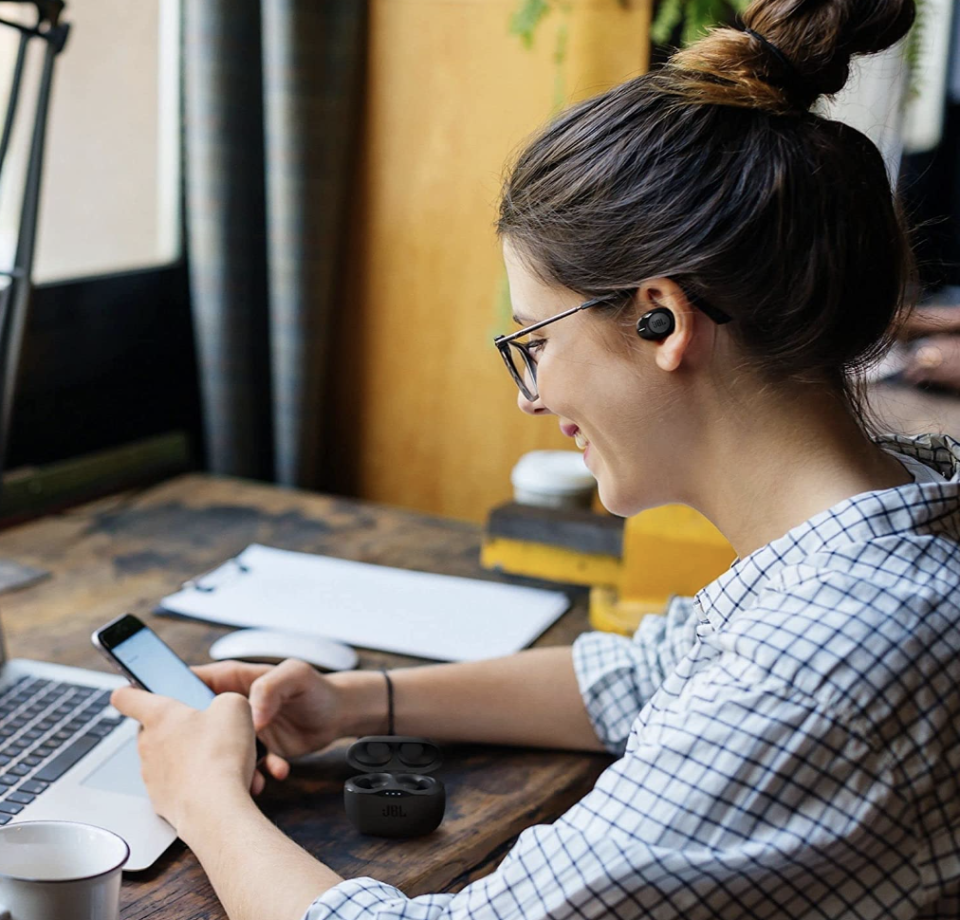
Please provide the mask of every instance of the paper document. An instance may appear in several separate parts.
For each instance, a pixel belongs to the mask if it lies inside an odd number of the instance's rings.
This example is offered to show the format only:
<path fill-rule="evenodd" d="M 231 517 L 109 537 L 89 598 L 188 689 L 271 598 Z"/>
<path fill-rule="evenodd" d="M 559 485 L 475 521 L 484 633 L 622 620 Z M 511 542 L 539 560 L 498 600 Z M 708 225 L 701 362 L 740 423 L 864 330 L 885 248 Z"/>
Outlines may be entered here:
<path fill-rule="evenodd" d="M 162 600 L 160 611 L 240 627 L 265 627 L 315 634 L 357 646 L 446 661 L 475 660 L 511 654 L 527 646 L 566 610 L 570 602 L 564 593 L 458 577 L 409 571 L 251 544 L 241 554 Z"/>

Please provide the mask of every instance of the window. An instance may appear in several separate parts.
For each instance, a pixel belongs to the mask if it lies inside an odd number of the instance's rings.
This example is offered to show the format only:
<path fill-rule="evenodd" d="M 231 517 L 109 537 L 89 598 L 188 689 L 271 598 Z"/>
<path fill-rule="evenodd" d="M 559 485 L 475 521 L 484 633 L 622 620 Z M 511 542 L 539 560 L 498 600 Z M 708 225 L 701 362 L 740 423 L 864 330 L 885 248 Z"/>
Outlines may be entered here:
<path fill-rule="evenodd" d="M 72 24 L 68 42 L 55 64 L 45 152 L 33 279 L 36 286 L 27 320 L 5 467 L 43 465 L 179 431 L 195 445 L 199 439 L 199 409 L 186 269 L 181 234 L 180 103 L 180 0 L 68 0 L 63 20 Z M 45 43 L 33 40 L 11 145 L 0 179 L 0 270 L 12 266 L 20 217 L 25 170 Z M 16 30 L 0 26 L 0 99 L 6 104 L 19 41 Z M 32 4 L 0 2 L 0 18 L 32 23 L 37 13 Z"/>
<path fill-rule="evenodd" d="M 63 15 L 72 28 L 65 49 L 57 58 L 50 107 L 33 278 L 37 284 L 171 263 L 180 255 L 179 208 L 179 1 L 172 0 L 72 0 Z M 45 43 L 32 39 L 11 146 L 0 184 L 0 265 L 11 265 L 15 249 L 24 175 Z M 15 29 L 0 26 L 0 99 L 7 101 L 19 39 Z M 0 17 L 30 22 L 35 13 L 30 4 L 0 3 Z"/>

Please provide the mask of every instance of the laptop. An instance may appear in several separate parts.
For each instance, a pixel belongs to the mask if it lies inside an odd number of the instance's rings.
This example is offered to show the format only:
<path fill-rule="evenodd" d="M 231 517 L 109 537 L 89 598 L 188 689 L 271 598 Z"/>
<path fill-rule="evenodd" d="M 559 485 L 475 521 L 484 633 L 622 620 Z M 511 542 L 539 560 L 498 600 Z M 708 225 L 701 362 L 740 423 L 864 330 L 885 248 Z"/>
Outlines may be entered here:
<path fill-rule="evenodd" d="M 39 820 L 70 820 L 96 825 L 114 831 L 126 840 L 131 850 L 126 872 L 147 869 L 177 836 L 173 828 L 153 811 L 142 780 L 137 745 L 138 723 L 122 716 L 108 704 L 111 691 L 127 682 L 118 675 L 24 659 L 7 659 L 0 624 L 0 824 Z"/>

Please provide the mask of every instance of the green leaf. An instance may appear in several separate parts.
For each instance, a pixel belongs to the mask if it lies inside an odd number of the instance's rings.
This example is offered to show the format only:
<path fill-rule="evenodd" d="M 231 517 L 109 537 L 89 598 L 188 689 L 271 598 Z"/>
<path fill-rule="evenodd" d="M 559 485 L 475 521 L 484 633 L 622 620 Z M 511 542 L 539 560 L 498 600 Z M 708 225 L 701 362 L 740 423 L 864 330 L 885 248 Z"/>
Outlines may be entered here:
<path fill-rule="evenodd" d="M 567 56 L 567 48 L 569 36 L 569 31 L 567 23 L 562 23 L 558 29 L 553 57 L 554 62 L 558 67 L 562 67 L 566 60 Z"/>
<path fill-rule="evenodd" d="M 908 81 L 907 98 L 912 100 L 918 97 L 920 92 L 920 81 L 919 68 L 924 39 L 924 30 L 926 26 L 927 0 L 916 0 L 916 17 L 906 40 L 904 50 L 904 57 L 908 70 L 909 77 Z"/>
<path fill-rule="evenodd" d="M 683 46 L 689 45 L 701 38 L 706 31 L 716 23 L 715 6 L 714 0 L 689 0 L 686 4 L 687 10 L 681 39 Z"/>
<path fill-rule="evenodd" d="M 683 18 L 682 0 L 662 0 L 657 11 L 656 17 L 651 26 L 651 38 L 655 45 L 665 45 L 669 40 L 674 30 Z"/>
<path fill-rule="evenodd" d="M 658 6 L 655 18 L 651 28 L 651 38 L 654 44 L 661 45 L 667 44 L 676 27 L 682 23 L 681 45 L 686 46 L 703 37 L 705 32 L 727 20 L 731 12 L 742 12 L 750 4 L 751 0 L 661 0 Z"/>
<path fill-rule="evenodd" d="M 510 24 L 509 32 L 519 36 L 525 47 L 532 48 L 534 35 L 537 26 L 540 21 L 550 10 L 550 4 L 544 0 L 522 0 L 521 5 L 513 15 Z"/>

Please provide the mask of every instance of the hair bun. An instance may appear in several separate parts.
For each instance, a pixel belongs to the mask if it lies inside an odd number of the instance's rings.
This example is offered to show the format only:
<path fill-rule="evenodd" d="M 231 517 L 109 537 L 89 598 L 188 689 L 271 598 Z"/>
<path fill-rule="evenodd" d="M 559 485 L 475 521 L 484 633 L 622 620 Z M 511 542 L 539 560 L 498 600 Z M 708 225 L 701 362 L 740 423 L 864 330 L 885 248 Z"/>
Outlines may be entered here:
<path fill-rule="evenodd" d="M 808 109 L 819 96 L 836 94 L 847 83 L 852 56 L 879 52 L 893 45 L 908 32 L 916 16 L 915 0 L 754 0 L 740 16 L 747 31 L 724 28 L 714 29 L 702 39 L 672 56 L 667 67 L 684 96 L 697 96 L 700 101 L 780 111 Z"/>

